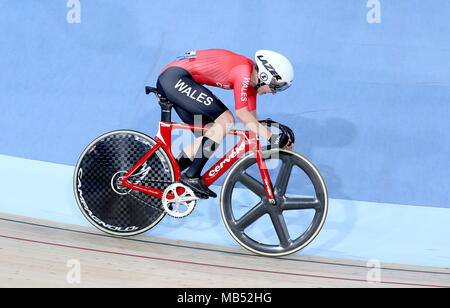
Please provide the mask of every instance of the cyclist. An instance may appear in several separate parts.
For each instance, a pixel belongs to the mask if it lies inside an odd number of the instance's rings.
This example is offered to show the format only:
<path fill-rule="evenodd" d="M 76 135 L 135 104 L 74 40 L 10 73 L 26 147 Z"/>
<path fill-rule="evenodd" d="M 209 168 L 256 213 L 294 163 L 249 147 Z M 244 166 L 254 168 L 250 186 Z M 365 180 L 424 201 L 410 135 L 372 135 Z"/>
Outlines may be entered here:
<path fill-rule="evenodd" d="M 289 137 L 283 133 L 274 135 L 268 128 L 259 123 L 260 119 L 256 113 L 256 96 L 270 93 L 275 94 L 290 87 L 293 81 L 294 74 L 292 65 L 287 58 L 277 52 L 266 50 L 258 50 L 255 54 L 254 61 L 230 51 L 221 49 L 204 50 L 188 52 L 165 67 L 158 78 L 157 85 L 158 91 L 174 104 L 174 108 L 181 120 L 188 124 L 211 125 L 204 135 L 199 137 L 191 144 L 185 147 L 177 158 L 181 171 L 189 168 L 181 177 L 180 181 L 191 188 L 202 198 L 216 197 L 215 193 L 208 188 L 201 179 L 201 172 L 207 161 L 232 127 L 235 121 L 233 114 L 205 85 L 234 90 L 235 108 L 236 117 L 253 132 L 270 141 L 273 146 L 286 147 L 289 142 Z M 199 122 L 195 116 L 201 116 Z"/>

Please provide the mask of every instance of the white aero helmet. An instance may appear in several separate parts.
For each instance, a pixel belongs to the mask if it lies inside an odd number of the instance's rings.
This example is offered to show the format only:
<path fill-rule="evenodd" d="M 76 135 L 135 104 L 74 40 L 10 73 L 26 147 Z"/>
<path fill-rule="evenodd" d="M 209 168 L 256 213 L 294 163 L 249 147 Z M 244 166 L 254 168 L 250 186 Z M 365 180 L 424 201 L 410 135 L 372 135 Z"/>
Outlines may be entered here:
<path fill-rule="evenodd" d="M 255 62 L 257 67 L 258 73 L 259 82 L 268 85 L 275 92 L 283 91 L 291 86 L 294 78 L 294 72 L 293 67 L 289 60 L 284 56 L 279 53 L 273 51 L 267 50 L 258 50 L 255 54 Z"/>

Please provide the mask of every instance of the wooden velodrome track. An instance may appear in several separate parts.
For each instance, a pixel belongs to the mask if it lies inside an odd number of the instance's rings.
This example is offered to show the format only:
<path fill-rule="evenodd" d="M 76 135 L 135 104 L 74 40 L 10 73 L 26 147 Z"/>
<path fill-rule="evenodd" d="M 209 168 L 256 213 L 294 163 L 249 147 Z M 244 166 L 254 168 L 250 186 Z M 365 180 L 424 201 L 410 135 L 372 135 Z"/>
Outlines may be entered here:
<path fill-rule="evenodd" d="M 269 258 L 257 256 L 237 247 L 225 247 L 165 239 L 144 235 L 128 238 L 119 238 L 108 236 L 93 228 L 69 225 L 0 213 L 0 287 L 6 288 L 13 287 L 138 287 L 159 288 L 163 287 L 178 288 L 216 288 L 341 287 L 450 287 L 450 270 L 446 268 L 438 268 L 392 264 L 381 264 L 378 283 L 368 283 L 367 278 L 370 270 L 365 261 L 358 261 L 315 257 L 298 254 L 280 258 Z"/>

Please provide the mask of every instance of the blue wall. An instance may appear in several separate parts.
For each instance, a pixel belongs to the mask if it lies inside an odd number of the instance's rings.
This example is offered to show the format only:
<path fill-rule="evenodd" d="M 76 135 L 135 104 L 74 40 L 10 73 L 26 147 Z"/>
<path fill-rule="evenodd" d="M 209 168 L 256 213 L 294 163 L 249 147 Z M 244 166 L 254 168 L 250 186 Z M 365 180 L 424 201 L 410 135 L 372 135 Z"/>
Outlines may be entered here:
<path fill-rule="evenodd" d="M 209 48 L 225 48 L 251 57 L 256 49 L 273 49 L 285 54 L 292 61 L 296 71 L 295 83 L 289 90 L 274 96 L 259 97 L 258 110 L 261 117 L 271 117 L 293 127 L 297 136 L 296 149 L 312 160 L 322 172 L 332 198 L 443 207 L 450 207 L 450 68 L 450 2 L 446 0 L 423 1 L 415 0 L 381 0 L 381 23 L 369 24 L 366 19 L 367 9 L 365 0 L 267 1 L 155 1 L 81 0 L 81 23 L 68 24 L 66 0 L 0 0 L 0 132 L 0 154 L 73 165 L 88 142 L 104 132 L 121 128 L 135 129 L 154 136 L 160 111 L 154 98 L 145 96 L 143 90 L 144 84 L 154 84 L 160 70 L 177 56 L 185 51 Z M 216 88 L 215 93 L 232 109 L 233 103 L 232 92 Z"/>

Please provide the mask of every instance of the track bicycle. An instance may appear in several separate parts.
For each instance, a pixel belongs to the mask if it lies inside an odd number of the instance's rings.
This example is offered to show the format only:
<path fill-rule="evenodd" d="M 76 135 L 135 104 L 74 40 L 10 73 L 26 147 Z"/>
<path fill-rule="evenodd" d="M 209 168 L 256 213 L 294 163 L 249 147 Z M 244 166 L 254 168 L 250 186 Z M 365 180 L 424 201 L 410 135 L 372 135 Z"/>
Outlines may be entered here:
<path fill-rule="evenodd" d="M 254 253 L 266 256 L 284 256 L 298 251 L 306 246 L 318 235 L 324 224 L 328 209 L 328 197 L 325 183 L 317 168 L 307 159 L 294 151 L 261 146 L 258 136 L 252 131 L 233 129 L 227 134 L 240 138 L 234 146 L 201 176 L 205 184 L 210 186 L 229 170 L 223 183 L 220 196 L 220 209 L 222 218 L 227 230 L 240 245 Z M 157 225 L 166 214 L 179 218 L 187 217 L 200 199 L 190 188 L 179 182 L 181 173 L 171 148 L 173 129 L 180 129 L 204 133 L 210 127 L 171 122 L 172 103 L 160 94 L 156 88 L 146 86 L 146 94 L 155 93 L 161 108 L 161 119 L 156 137 L 152 138 L 140 132 L 129 130 L 119 130 L 106 133 L 92 141 L 82 153 L 76 165 L 73 180 L 75 197 L 80 210 L 90 223 L 102 231 L 115 236 L 131 236 L 145 232 Z"/>

